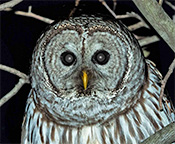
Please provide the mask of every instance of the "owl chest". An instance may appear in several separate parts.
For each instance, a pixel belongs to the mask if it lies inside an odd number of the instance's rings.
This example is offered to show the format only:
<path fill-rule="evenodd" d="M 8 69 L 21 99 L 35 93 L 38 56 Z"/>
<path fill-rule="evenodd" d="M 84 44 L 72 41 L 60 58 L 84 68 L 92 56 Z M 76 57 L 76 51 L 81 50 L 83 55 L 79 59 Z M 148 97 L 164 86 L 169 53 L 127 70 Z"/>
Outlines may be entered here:
<path fill-rule="evenodd" d="M 27 109 L 22 128 L 22 134 L 21 143 L 39 144 L 44 143 L 44 144 L 48 143 L 53 144 L 113 144 L 138 143 L 151 135 L 168 124 L 172 120 L 166 116 L 164 111 L 160 112 L 155 112 L 155 110 L 150 108 L 151 103 L 147 105 L 138 104 L 135 108 L 132 109 L 127 113 L 117 116 L 110 120 L 107 120 L 105 124 L 99 124 L 87 126 L 77 127 L 73 127 L 66 125 L 60 125 L 53 121 L 49 120 L 45 118 L 44 114 L 37 110 L 36 109 L 34 102 L 28 103 Z"/>
<path fill-rule="evenodd" d="M 42 143 L 47 144 L 45 143 L 56 144 L 110 144 L 114 143 L 118 144 L 129 143 L 138 143 L 138 142 L 140 138 L 135 135 L 136 136 L 130 136 L 130 134 L 127 123 L 122 123 L 121 124 L 120 119 L 116 121 L 116 119 L 112 121 L 109 125 L 102 125 L 84 126 L 80 128 L 71 127 L 67 126 L 61 126 L 56 124 L 52 122 L 43 121 L 42 115 L 38 113 L 39 114 L 35 114 L 35 119 L 30 119 L 27 115 L 26 118 L 26 122 L 28 122 L 23 129 L 23 133 L 24 135 L 21 143 L 31 143 L 38 144 Z"/>

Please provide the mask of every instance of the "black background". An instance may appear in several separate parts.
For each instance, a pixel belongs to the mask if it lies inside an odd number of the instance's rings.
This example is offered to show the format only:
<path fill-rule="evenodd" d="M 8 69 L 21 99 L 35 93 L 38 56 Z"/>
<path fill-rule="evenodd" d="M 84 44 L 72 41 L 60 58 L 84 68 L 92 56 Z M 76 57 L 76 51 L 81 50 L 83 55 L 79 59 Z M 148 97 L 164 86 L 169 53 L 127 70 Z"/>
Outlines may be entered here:
<path fill-rule="evenodd" d="M 66 1 L 33 1 L 25 1 L 14 7 L 12 11 L 8 12 L 4 11 L 0 12 L 1 16 L 0 21 L 1 28 L 0 41 L 0 63 L 14 68 L 28 75 L 30 71 L 29 69 L 31 61 L 31 56 L 37 40 L 45 28 L 48 24 L 32 18 L 16 15 L 13 12 L 19 10 L 24 11 L 28 11 L 28 6 L 32 5 L 32 12 L 42 16 L 47 17 L 51 19 L 58 20 L 62 16 L 67 17 L 72 9 L 74 8 L 74 0 Z M 20 90 L 17 94 L 0 108 L 0 143 L 20 143 L 21 127 L 27 97 L 30 90 L 30 85 L 26 83 Z M 163 40 L 155 43 L 148 46 L 148 49 L 151 53 L 148 58 L 152 60 L 157 66 L 157 67 L 164 77 L 169 66 L 173 59 L 174 55 L 173 51 L 171 50 Z M 78 14 L 83 13 L 87 13 L 91 14 L 100 13 L 111 15 L 102 4 L 98 0 L 90 1 L 84 1 L 82 0 L 76 13 Z M 7 93 L 15 86 L 19 79 L 18 77 L 9 73 L 4 71 L 0 71 L 0 97 L 4 96 Z M 131 1 L 119 1 L 115 13 L 118 14 L 124 14 L 133 11 L 140 14 L 138 10 L 135 6 Z M 173 102 L 175 101 L 174 94 L 175 96 L 174 88 L 175 86 L 174 81 L 174 77 L 175 73 L 173 73 L 168 81 L 167 86 L 167 90 L 169 94 L 172 98 Z M 151 35 L 156 34 L 153 28 L 150 30 L 142 28 L 133 32 L 139 35 Z M 175 13 L 170 9 L 170 7 L 164 4 L 163 7 L 170 17 Z M 134 18 L 130 18 L 122 21 L 127 25 L 137 22 Z M 112 8 L 112 1 L 107 0 L 107 4 Z"/>

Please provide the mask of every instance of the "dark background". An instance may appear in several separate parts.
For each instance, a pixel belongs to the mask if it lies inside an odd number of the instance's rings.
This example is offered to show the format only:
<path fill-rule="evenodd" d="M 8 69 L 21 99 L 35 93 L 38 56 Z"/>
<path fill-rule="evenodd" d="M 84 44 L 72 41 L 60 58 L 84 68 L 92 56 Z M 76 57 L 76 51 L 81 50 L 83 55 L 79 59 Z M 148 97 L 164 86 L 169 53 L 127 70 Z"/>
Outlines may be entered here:
<path fill-rule="evenodd" d="M 39 1 L 25 1 L 14 7 L 12 11 L 8 12 L 4 11 L 0 12 L 0 27 L 1 25 L 0 33 L 0 63 L 14 68 L 28 75 L 30 71 L 29 69 L 31 61 L 31 56 L 37 40 L 45 28 L 48 24 L 32 18 L 16 15 L 13 12 L 19 10 L 27 12 L 28 6 L 32 5 L 32 12 L 42 16 L 47 17 L 51 19 L 58 20 L 62 16 L 67 17 L 72 9 L 74 8 L 74 0 L 66 1 L 43 1 L 45 0 Z M 28 94 L 30 90 L 30 85 L 26 83 L 20 90 L 17 94 L 0 108 L 0 143 L 20 143 L 21 127 L 26 102 Z M 152 60 L 157 66 L 157 67 L 164 77 L 172 60 L 174 57 L 174 53 L 167 45 L 162 39 L 161 41 L 148 45 L 148 49 L 151 53 L 148 58 Z M 14 75 L 4 71 L 0 71 L 0 97 L 4 96 L 7 93 L 18 83 L 19 78 Z M 79 6 L 79 10 L 75 13 L 88 13 L 92 14 L 97 13 L 110 14 L 102 4 L 98 0 L 90 1 L 86 1 L 82 0 Z M 119 1 L 115 13 L 118 14 L 124 14 L 133 11 L 140 14 L 138 10 L 135 6 L 131 1 Z M 175 101 L 174 94 L 175 96 L 174 87 L 175 87 L 174 80 L 175 73 L 173 73 L 168 81 L 166 88 L 169 94 L 172 98 L 173 102 Z M 145 28 L 142 28 L 133 32 L 139 35 L 151 35 L 156 34 L 153 28 L 149 30 Z M 163 7 L 170 17 L 174 14 L 173 10 L 168 6 L 164 4 Z M 137 22 L 137 20 L 133 18 L 122 20 L 127 25 Z M 112 8 L 113 4 L 111 0 L 106 3 Z"/>

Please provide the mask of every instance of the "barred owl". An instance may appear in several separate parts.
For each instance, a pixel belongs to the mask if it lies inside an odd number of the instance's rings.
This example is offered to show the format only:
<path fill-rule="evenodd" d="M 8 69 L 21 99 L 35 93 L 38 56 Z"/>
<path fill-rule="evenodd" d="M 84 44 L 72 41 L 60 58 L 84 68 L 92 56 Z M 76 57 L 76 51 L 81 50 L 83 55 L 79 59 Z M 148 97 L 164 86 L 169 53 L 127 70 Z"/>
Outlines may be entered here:
<path fill-rule="evenodd" d="M 58 144 L 109 144 L 116 143 L 120 144 L 129 143 L 139 143 L 174 120 L 174 114 L 168 110 L 167 105 L 163 105 L 163 111 L 159 111 L 158 99 L 160 94 L 160 84 L 161 75 L 150 60 L 145 60 L 140 49 L 138 42 L 122 23 L 101 17 L 89 16 L 82 16 L 80 17 L 73 17 L 67 20 L 63 20 L 56 23 L 49 27 L 43 35 L 39 39 L 33 53 L 31 69 L 31 81 L 32 87 L 27 102 L 22 128 L 22 132 L 21 143 L 28 143 L 39 144 L 43 143 Z"/>

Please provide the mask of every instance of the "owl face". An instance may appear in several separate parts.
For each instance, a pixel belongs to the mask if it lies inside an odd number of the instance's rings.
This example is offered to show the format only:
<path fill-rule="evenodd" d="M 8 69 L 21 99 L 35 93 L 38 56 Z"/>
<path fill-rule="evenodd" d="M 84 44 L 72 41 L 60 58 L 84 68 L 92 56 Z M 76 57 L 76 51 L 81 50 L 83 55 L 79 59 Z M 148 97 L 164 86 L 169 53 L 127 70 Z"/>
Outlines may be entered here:
<path fill-rule="evenodd" d="M 92 91 L 108 91 L 114 89 L 124 73 L 124 69 L 126 62 L 126 54 L 119 51 L 124 47 L 120 43 L 116 41 L 117 36 L 112 36 L 108 33 L 104 32 L 97 32 L 90 36 L 87 35 L 83 37 L 75 31 L 66 30 L 54 37 L 47 46 L 45 53 L 45 57 L 49 57 L 45 61 L 47 71 L 49 76 L 52 83 L 57 89 L 61 90 L 65 90 L 65 93 L 75 91 L 75 90 L 79 92 L 79 94 L 83 93 L 87 96 L 92 94 L 89 93 Z M 84 83 L 82 78 L 84 71 L 87 75 L 87 88 L 84 88 Z M 121 57 L 124 60 L 121 64 Z M 115 49 L 118 48 L 118 51 Z"/>
<path fill-rule="evenodd" d="M 137 75 L 133 73 L 131 75 L 131 70 L 134 71 L 136 65 L 136 61 L 140 61 L 140 67 L 144 65 L 139 47 L 136 41 L 133 37 L 122 24 L 109 21 L 103 21 L 102 18 L 88 17 L 85 18 L 81 17 L 76 18 L 72 18 L 69 20 L 65 20 L 54 25 L 40 38 L 34 52 L 33 57 L 34 61 L 33 61 L 31 73 L 32 77 L 32 87 L 37 90 L 36 102 L 40 105 L 41 109 L 51 116 L 49 117 L 60 124 L 66 125 L 79 126 L 86 124 L 90 124 L 102 122 L 112 117 L 126 108 L 126 104 L 128 105 L 128 99 L 137 100 L 140 96 L 135 96 L 138 91 L 138 87 L 143 85 L 143 76 L 144 70 L 143 68 L 137 71 Z M 126 88 L 128 91 L 131 87 L 133 90 L 126 93 Z M 45 99 L 50 103 L 44 103 Z M 131 86 L 134 80 L 135 84 Z"/>

